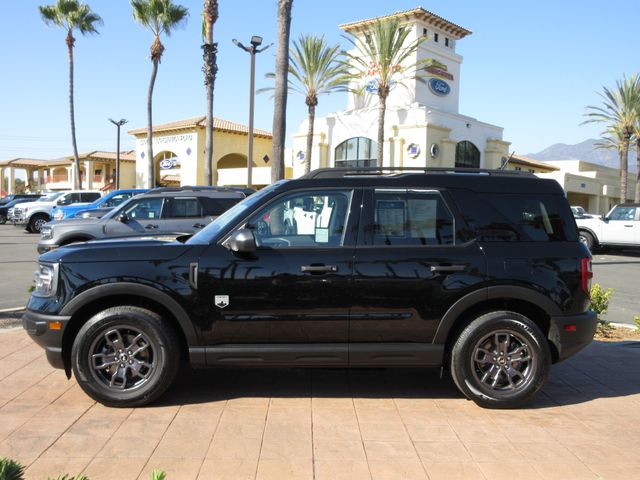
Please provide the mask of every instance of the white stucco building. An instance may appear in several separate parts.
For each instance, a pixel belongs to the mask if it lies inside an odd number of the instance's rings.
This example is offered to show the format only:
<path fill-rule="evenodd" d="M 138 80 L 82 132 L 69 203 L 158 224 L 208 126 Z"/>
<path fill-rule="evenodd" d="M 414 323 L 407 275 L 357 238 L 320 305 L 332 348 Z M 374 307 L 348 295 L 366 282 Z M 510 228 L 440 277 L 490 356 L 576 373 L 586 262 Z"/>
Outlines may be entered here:
<path fill-rule="evenodd" d="M 341 29 L 351 34 L 364 36 L 375 21 L 396 18 L 405 29 L 411 29 L 406 42 L 414 41 L 421 36 L 427 37 L 407 64 L 412 64 L 427 59 L 435 60 L 434 65 L 422 73 L 427 75 L 423 81 L 407 78 L 402 82 L 409 88 L 393 88 L 387 100 L 384 139 L 384 166 L 425 167 L 454 167 L 497 168 L 508 155 L 508 143 L 503 140 L 503 128 L 483 122 L 459 113 L 460 81 L 462 58 L 456 51 L 457 42 L 470 34 L 470 31 L 421 8 L 416 8 L 382 17 L 341 25 Z M 342 166 L 375 166 L 378 113 L 378 95 L 366 89 L 363 95 L 349 93 L 347 109 L 321 118 L 316 118 L 314 132 L 311 168 Z M 294 177 L 303 173 L 308 126 L 306 120 L 293 137 Z"/>

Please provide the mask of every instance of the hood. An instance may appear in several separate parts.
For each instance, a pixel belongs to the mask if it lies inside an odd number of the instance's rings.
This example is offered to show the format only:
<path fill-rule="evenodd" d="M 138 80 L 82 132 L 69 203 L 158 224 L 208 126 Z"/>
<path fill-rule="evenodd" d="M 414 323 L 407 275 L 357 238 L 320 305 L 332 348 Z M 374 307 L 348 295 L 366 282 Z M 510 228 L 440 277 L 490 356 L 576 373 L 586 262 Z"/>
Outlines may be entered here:
<path fill-rule="evenodd" d="M 54 263 L 58 262 L 67 263 L 82 263 L 119 262 L 128 261 L 161 262 L 174 259 L 190 251 L 194 251 L 198 255 L 207 246 L 195 245 L 187 245 L 175 240 L 176 235 L 148 235 L 150 236 L 131 237 L 112 239 L 107 239 L 71 244 L 46 253 L 40 256 L 39 260 Z"/>
<path fill-rule="evenodd" d="M 24 202 L 17 204 L 13 207 L 11 208 L 25 208 L 38 207 L 55 205 L 55 201 L 49 202 L 33 201 L 35 202 Z"/>
<path fill-rule="evenodd" d="M 90 225 L 98 223 L 102 219 L 98 218 L 72 218 L 68 219 L 64 219 L 53 223 L 57 228 L 64 227 L 72 228 Z"/>

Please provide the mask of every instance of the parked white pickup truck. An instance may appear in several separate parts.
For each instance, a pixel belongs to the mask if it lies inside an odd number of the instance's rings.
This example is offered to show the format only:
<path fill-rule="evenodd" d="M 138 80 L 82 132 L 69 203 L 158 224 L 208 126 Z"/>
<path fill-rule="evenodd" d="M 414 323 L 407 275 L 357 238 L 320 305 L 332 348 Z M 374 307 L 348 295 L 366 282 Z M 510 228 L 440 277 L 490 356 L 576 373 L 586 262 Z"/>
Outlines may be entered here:
<path fill-rule="evenodd" d="M 580 241 L 584 244 L 591 250 L 600 246 L 623 247 L 640 247 L 640 203 L 626 203 L 614 206 L 612 210 L 602 218 L 576 218 L 575 220 L 578 227 Z"/>
<path fill-rule="evenodd" d="M 34 233 L 39 233 L 42 226 L 52 220 L 52 211 L 55 206 L 59 206 L 75 204 L 87 204 L 96 200 L 101 197 L 100 191 L 64 191 L 49 194 L 33 202 L 22 203 L 15 206 L 12 213 L 12 220 L 15 225 L 24 225 L 27 231 Z"/>

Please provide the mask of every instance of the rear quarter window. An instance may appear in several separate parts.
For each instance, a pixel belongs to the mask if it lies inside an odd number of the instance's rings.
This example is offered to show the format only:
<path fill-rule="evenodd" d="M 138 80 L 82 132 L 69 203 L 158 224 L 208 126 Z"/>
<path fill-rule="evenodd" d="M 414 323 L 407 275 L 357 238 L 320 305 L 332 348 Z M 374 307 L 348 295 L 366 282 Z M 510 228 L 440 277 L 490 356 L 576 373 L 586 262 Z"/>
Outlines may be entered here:
<path fill-rule="evenodd" d="M 563 196 L 550 194 L 478 193 L 467 191 L 456 192 L 456 201 L 464 218 L 472 229 L 475 236 L 482 241 L 532 241 L 537 242 L 560 241 L 577 241 L 577 235 L 575 221 L 566 200 Z"/>

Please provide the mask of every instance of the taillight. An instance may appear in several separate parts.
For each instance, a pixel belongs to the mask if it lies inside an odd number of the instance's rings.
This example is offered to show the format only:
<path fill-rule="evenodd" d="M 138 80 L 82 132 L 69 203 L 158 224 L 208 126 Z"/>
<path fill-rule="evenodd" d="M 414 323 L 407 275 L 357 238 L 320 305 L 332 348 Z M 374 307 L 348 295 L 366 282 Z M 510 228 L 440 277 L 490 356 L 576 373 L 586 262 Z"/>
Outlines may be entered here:
<path fill-rule="evenodd" d="M 580 258 L 581 266 L 581 286 L 584 292 L 589 296 L 590 296 L 591 281 L 593 276 L 591 258 Z"/>

